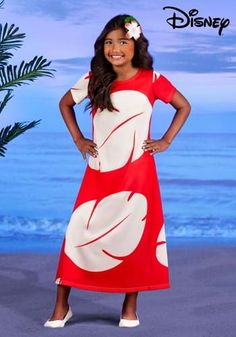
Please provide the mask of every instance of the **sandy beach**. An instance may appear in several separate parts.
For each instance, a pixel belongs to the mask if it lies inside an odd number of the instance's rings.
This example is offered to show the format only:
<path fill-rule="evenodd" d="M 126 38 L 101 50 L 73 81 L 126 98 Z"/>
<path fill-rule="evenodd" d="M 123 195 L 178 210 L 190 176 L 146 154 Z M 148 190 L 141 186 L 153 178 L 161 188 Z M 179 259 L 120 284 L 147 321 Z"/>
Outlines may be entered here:
<path fill-rule="evenodd" d="M 172 246 L 168 248 L 171 288 L 165 290 L 140 292 L 138 299 L 138 312 L 141 325 L 135 328 L 127 329 L 118 327 L 119 315 L 124 295 L 120 293 L 102 293 L 77 289 L 72 288 L 70 300 L 74 315 L 70 322 L 62 329 L 55 330 L 43 327 L 43 323 L 48 317 L 53 307 L 56 288 L 53 281 L 58 255 L 57 253 L 0 253 L 1 295 L 0 308 L 2 336 L 6 330 L 8 336 L 26 337 L 47 336 L 65 336 L 66 332 L 70 337 L 77 336 L 87 337 L 100 336 L 123 336 L 152 337 L 156 336 L 165 337 L 235 337 L 236 325 L 236 246 L 223 244 L 219 245 L 199 245 Z"/>

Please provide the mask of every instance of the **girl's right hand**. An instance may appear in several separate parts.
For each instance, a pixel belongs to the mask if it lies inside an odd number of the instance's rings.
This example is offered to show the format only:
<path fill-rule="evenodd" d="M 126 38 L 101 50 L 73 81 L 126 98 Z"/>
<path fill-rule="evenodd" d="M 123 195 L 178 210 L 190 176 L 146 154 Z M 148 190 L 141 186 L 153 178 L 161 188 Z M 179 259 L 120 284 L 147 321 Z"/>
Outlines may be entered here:
<path fill-rule="evenodd" d="M 98 153 L 97 148 L 97 144 L 92 141 L 92 140 L 85 138 L 81 138 L 77 140 L 76 139 L 75 143 L 77 147 L 80 151 L 82 155 L 84 160 L 86 160 L 86 153 L 87 153 L 93 156 L 93 157 L 97 157 Z"/>

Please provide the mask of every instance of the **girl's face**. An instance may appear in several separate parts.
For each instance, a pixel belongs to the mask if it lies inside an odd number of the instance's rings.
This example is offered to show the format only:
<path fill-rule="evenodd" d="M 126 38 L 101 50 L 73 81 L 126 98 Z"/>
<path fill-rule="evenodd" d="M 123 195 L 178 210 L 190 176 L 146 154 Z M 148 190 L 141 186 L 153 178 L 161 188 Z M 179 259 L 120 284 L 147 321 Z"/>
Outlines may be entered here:
<path fill-rule="evenodd" d="M 104 55 L 107 60 L 112 64 L 114 69 L 117 67 L 121 67 L 129 65 L 132 66 L 131 60 L 132 60 L 134 55 L 135 45 L 133 40 L 126 37 L 126 34 L 123 29 L 116 29 L 118 30 L 114 30 L 107 34 L 107 35 L 104 42 Z"/>

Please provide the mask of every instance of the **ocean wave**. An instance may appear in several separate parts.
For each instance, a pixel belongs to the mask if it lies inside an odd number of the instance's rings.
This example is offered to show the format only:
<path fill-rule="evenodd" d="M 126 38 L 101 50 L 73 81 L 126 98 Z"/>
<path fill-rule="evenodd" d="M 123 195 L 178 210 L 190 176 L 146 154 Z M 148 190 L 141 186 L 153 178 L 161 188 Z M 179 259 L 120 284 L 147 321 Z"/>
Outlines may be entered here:
<path fill-rule="evenodd" d="M 1 237 L 12 237 L 24 235 L 44 236 L 51 237 L 58 237 L 63 235 L 66 229 L 67 221 L 63 219 L 52 219 L 44 218 L 38 219 L 28 218 L 16 216 L 12 217 L 8 216 L 0 216 Z"/>
<path fill-rule="evenodd" d="M 212 186 L 231 187 L 236 187 L 236 180 L 230 179 L 185 179 L 187 178 L 181 179 L 170 179 L 162 178 L 164 179 L 160 179 L 160 182 L 167 185 L 188 186 Z"/>
<path fill-rule="evenodd" d="M 165 215 L 166 228 L 167 227 L 166 231 L 169 236 L 180 237 L 215 237 L 236 238 L 236 226 L 234 217 L 223 217 L 225 218 L 210 216 L 190 216 L 192 217 L 182 215 L 177 216 Z"/>
<path fill-rule="evenodd" d="M 236 238 L 236 230 L 235 219 L 224 219 L 224 223 L 221 218 L 211 217 L 188 217 L 174 216 L 176 217 L 165 215 L 165 221 L 166 235 L 173 237 L 207 237 Z M 69 219 L 51 219 L 45 218 L 37 219 L 21 217 L 0 216 L 1 236 L 3 238 L 14 238 L 28 236 L 32 236 L 35 238 L 39 237 L 54 238 L 60 238 L 64 235 Z"/>

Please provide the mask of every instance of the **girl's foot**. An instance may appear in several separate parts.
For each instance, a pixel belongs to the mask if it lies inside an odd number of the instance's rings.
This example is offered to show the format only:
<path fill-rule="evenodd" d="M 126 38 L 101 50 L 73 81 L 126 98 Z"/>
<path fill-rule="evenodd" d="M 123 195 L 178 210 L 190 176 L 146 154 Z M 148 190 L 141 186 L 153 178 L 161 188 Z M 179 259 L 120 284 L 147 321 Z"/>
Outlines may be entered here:
<path fill-rule="evenodd" d="M 128 314 L 123 314 L 123 310 L 122 312 L 119 323 L 119 327 L 135 327 L 139 325 L 140 325 L 139 317 L 138 316 L 136 312 L 135 313 L 131 312 Z"/>
<path fill-rule="evenodd" d="M 128 311 L 123 309 L 121 314 L 121 318 L 124 319 L 132 320 L 136 320 L 138 319 L 137 316 L 136 311 Z"/>
<path fill-rule="evenodd" d="M 69 307 L 67 313 L 64 315 L 63 319 L 48 320 L 44 323 L 44 327 L 53 328 L 63 328 L 65 325 L 70 319 L 73 315 L 71 308 L 72 307 Z"/>
<path fill-rule="evenodd" d="M 133 292 L 135 293 L 126 293 L 126 295 L 123 304 L 121 314 L 121 318 L 129 320 L 137 320 L 136 308 L 137 306 L 137 300 L 138 292 Z"/>
<path fill-rule="evenodd" d="M 63 320 L 69 309 L 69 304 L 68 304 L 64 306 L 56 306 L 52 315 L 49 320 L 51 321 L 54 320 Z"/>

